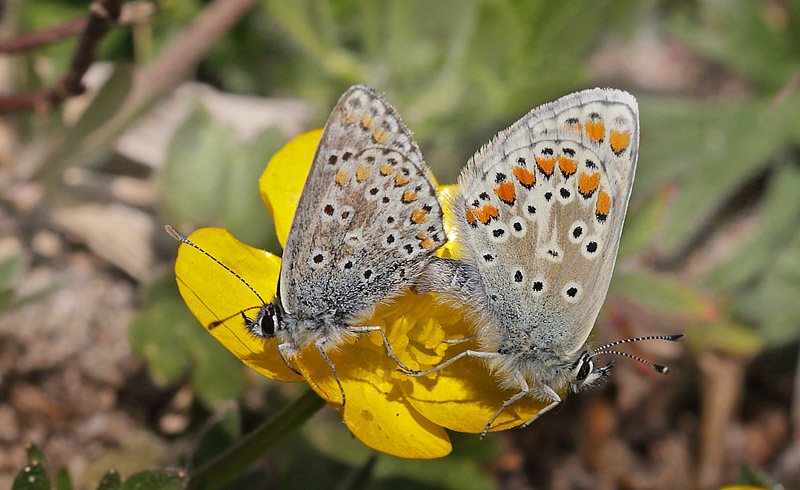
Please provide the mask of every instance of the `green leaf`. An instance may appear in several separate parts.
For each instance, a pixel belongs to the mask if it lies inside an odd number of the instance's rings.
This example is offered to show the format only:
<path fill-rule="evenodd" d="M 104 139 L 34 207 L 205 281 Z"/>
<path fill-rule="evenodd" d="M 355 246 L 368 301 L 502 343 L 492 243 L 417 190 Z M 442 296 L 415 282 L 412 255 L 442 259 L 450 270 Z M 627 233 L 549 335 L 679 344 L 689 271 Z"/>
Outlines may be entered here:
<path fill-rule="evenodd" d="M 229 159 L 228 170 L 225 175 L 225 180 L 220 183 L 218 190 L 222 221 L 225 227 L 240 240 L 251 245 L 276 251 L 280 250 L 270 215 L 261 199 L 259 191 L 259 179 L 272 155 L 278 151 L 285 141 L 278 128 L 268 128 L 255 137 L 252 141 L 238 149 Z"/>
<path fill-rule="evenodd" d="M 749 289 L 734 305 L 735 311 L 756 326 L 770 345 L 784 345 L 800 338 L 800 267 L 800 232 L 796 231 L 784 250 L 770 260 L 769 266 L 758 285 Z"/>
<path fill-rule="evenodd" d="M 663 222 L 670 201 L 668 192 L 658 192 L 645 203 L 637 208 L 629 209 L 625 222 L 619 248 L 618 255 L 619 261 L 641 251 L 655 238 Z"/>
<path fill-rule="evenodd" d="M 722 105 L 646 99 L 642 101 L 642 151 L 634 192 L 650 192 L 671 183 L 677 191 L 670 211 L 671 217 L 664 228 L 659 244 L 667 255 L 673 256 L 685 247 L 688 243 L 719 209 L 723 203 L 748 180 L 771 164 L 771 158 L 779 147 L 786 143 L 795 127 L 800 121 L 800 98 L 796 97 L 778 108 L 772 107 L 769 100 L 749 101 Z"/>
<path fill-rule="evenodd" d="M 16 476 L 12 486 L 12 490 L 51 490 L 51 483 L 43 460 L 34 459 L 30 461 Z"/>
<path fill-rule="evenodd" d="M 610 292 L 623 299 L 637 303 L 658 314 L 704 318 L 709 316 L 713 310 L 713 304 L 691 285 L 672 276 L 663 276 L 647 271 L 639 271 L 635 272 L 618 272 L 614 274 L 610 287 Z"/>
<path fill-rule="evenodd" d="M 198 101 L 193 110 L 176 132 L 171 142 L 161 184 L 160 194 L 167 221 L 179 227 L 186 223 L 200 223 L 209 224 L 218 222 L 220 216 L 219 199 L 224 192 L 220 184 L 225 182 L 226 174 L 232 170 L 235 163 L 230 157 L 236 153 L 236 141 L 232 130 L 218 126 Z M 256 183 L 253 192 L 258 193 Z"/>
<path fill-rule="evenodd" d="M 183 475 L 172 472 L 162 471 L 145 471 L 134 475 L 126 479 L 122 487 L 123 490 L 177 490 L 182 489 Z"/>
<path fill-rule="evenodd" d="M 144 306 L 130 325 L 129 337 L 134 355 L 145 361 L 154 380 L 161 385 L 175 382 L 186 373 L 190 373 L 192 385 L 196 394 L 207 403 L 215 403 L 236 397 L 244 391 L 243 364 L 213 338 L 188 310 L 180 297 L 172 275 L 167 275 L 154 282 L 148 289 Z"/>
<path fill-rule="evenodd" d="M 96 490 L 120 490 L 122 487 L 122 481 L 121 477 L 117 471 L 113 469 L 109 469 L 102 477 Z"/>
<path fill-rule="evenodd" d="M 73 488 L 71 480 L 69 473 L 65 468 L 61 468 L 57 473 L 55 486 L 56 490 L 72 490 Z"/>
<path fill-rule="evenodd" d="M 115 67 L 109 78 L 97 93 L 79 119 L 66 133 L 64 144 L 60 152 L 59 158 L 66 159 L 68 154 L 73 153 L 92 132 L 100 127 L 110 119 L 121 107 L 132 87 L 132 68 L 124 65 Z"/>
<path fill-rule="evenodd" d="M 700 354 L 708 352 L 717 352 L 741 358 L 752 358 L 764 349 L 764 339 L 750 327 L 728 320 L 724 320 L 716 323 L 695 325 L 687 329 L 687 342 L 695 352 Z"/>
<path fill-rule="evenodd" d="M 731 289 L 754 280 L 769 267 L 775 256 L 790 242 L 800 220 L 800 166 L 789 163 L 780 167 L 770 179 L 770 185 L 760 211 L 760 225 L 749 242 L 739 250 L 733 258 L 716 269 L 707 279 L 707 284 L 712 287 Z"/>
<path fill-rule="evenodd" d="M 226 410 L 212 421 L 203 432 L 200 437 L 195 450 L 191 457 L 187 470 L 191 474 L 198 468 L 220 454 L 234 443 L 241 435 L 240 429 L 241 425 L 241 421 L 239 412 L 236 408 L 231 408 Z"/>

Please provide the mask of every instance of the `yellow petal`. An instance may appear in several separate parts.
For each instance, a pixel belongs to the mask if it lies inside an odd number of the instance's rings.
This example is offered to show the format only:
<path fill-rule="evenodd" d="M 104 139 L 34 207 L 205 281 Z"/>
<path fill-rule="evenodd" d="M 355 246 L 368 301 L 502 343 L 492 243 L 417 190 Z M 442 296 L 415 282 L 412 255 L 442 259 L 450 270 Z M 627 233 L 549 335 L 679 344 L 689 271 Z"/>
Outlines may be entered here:
<path fill-rule="evenodd" d="M 459 190 L 459 185 L 447 185 L 437 187 L 437 197 L 443 208 L 444 214 L 444 227 L 448 237 L 448 242 L 437 251 L 437 255 L 444 258 L 458 258 L 459 249 L 456 225 L 456 218 L 452 209 L 452 203 Z"/>
<path fill-rule="evenodd" d="M 480 433 L 504 402 L 517 392 L 501 388 L 497 378 L 490 374 L 482 360 L 471 358 L 462 358 L 443 370 L 421 377 L 411 377 L 402 384 L 403 391 L 411 404 L 422 416 L 435 423 L 452 430 L 471 433 Z M 529 396 L 508 407 L 493 424 L 491 431 L 503 430 L 521 425 L 535 415 L 547 403 L 539 402 Z M 478 347 L 472 342 L 466 342 L 457 348 L 448 349 L 447 359 L 468 347 L 474 349 Z"/>
<path fill-rule="evenodd" d="M 175 270 L 179 291 L 190 310 L 206 329 L 215 322 L 228 318 L 225 322 L 210 329 L 211 334 L 243 362 L 258 372 L 272 379 L 284 381 L 302 381 L 301 377 L 287 367 L 278 353 L 276 339 L 265 341 L 255 338 L 246 331 L 241 311 L 251 318 L 255 317 L 262 303 L 261 299 L 233 274 L 207 256 L 190 246 L 182 244 L 179 249 Z M 268 252 L 250 247 L 238 241 L 224 229 L 204 228 L 193 233 L 189 239 L 240 276 L 268 303 L 275 295 L 281 260 Z"/>
<path fill-rule="evenodd" d="M 404 381 L 405 376 L 399 372 L 397 363 L 388 356 L 380 333 L 372 332 L 344 342 L 337 350 L 325 350 L 345 391 L 346 401 L 343 417 L 346 424 L 353 434 L 366 445 L 380 451 L 400 457 L 426 459 L 442 457 L 448 454 L 452 448 L 446 431 L 423 417 L 405 399 L 399 383 Z M 330 368 L 313 346 L 304 350 L 296 361 L 296 365 L 306 377 L 312 388 L 333 407 L 341 412 L 341 392 Z M 379 307 L 373 318 L 362 325 L 379 325 L 384 329 L 395 353 L 403 360 L 407 339 L 397 332 L 394 324 L 407 306 L 406 302 L 413 302 L 416 296 L 410 293 L 392 304 Z M 388 327 L 385 319 L 391 320 Z"/>
<path fill-rule="evenodd" d="M 262 198 L 274 221 L 277 236 L 281 245 L 284 246 L 288 235 L 294 213 L 315 155 L 323 130 L 314 130 L 296 137 L 289 142 L 271 158 L 259 181 L 259 187 Z"/>

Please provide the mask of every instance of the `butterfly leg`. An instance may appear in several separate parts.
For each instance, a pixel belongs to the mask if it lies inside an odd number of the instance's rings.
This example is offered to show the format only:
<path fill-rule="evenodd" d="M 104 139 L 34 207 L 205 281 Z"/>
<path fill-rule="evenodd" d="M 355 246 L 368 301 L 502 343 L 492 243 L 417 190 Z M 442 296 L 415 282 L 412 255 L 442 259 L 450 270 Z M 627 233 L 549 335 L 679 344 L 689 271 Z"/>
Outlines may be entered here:
<path fill-rule="evenodd" d="M 413 371 L 405 374 L 412 376 L 422 376 L 445 368 L 464 357 L 472 357 L 484 359 L 490 359 L 499 356 L 499 353 L 484 352 L 469 350 L 462 352 L 448 360 L 443 362 L 432 368 L 424 371 Z"/>
<path fill-rule="evenodd" d="M 332 372 L 340 390 L 342 398 L 342 409 L 344 409 L 346 399 L 344 390 L 336 372 L 335 368 L 325 352 L 323 347 L 327 339 L 321 338 L 315 342 L 315 345 L 318 350 L 323 358 L 330 368 Z"/>
<path fill-rule="evenodd" d="M 282 359 L 286 366 L 298 375 L 302 376 L 302 373 L 301 373 L 291 365 L 290 360 L 294 358 L 297 354 L 296 348 L 293 344 L 287 343 L 283 343 L 278 346 L 278 351 Z"/>
<path fill-rule="evenodd" d="M 519 382 L 521 391 L 517 393 L 505 401 L 501 407 L 487 423 L 480 437 L 482 439 L 486 436 L 491 426 L 503 412 L 507 408 L 527 395 L 530 391 L 527 381 L 524 378 L 520 373 L 516 373 L 514 378 Z"/>
<path fill-rule="evenodd" d="M 403 372 L 408 373 L 416 372 L 403 364 L 397 357 L 391 347 L 388 339 L 383 329 L 379 326 L 348 326 L 347 329 L 352 332 L 357 333 L 366 333 L 375 331 L 379 332 L 387 349 L 388 355 L 396 362 Z"/>
<path fill-rule="evenodd" d="M 562 399 L 553 389 L 546 385 L 540 385 L 540 389 L 545 392 L 546 395 L 549 396 L 552 402 L 542 409 L 537 412 L 537 414 L 527 421 L 519 426 L 522 428 L 526 427 L 532 423 L 537 419 L 543 414 L 552 410 L 562 402 Z"/>
<path fill-rule="evenodd" d="M 443 339 L 442 342 L 448 344 L 457 344 L 473 340 L 477 337 L 476 335 L 472 335 L 470 336 L 461 338 L 453 339 Z"/>

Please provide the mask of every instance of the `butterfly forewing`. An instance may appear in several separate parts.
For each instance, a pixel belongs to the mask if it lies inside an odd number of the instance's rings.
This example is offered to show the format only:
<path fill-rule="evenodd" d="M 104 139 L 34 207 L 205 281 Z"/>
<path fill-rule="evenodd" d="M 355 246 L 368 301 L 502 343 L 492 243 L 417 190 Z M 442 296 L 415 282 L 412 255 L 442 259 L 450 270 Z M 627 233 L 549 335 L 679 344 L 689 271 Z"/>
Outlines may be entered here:
<path fill-rule="evenodd" d="M 442 224 L 442 210 L 437 200 L 431 176 L 411 135 L 396 112 L 379 93 L 362 86 L 354 86 L 342 96 L 326 125 L 296 211 L 284 252 L 280 279 L 282 306 L 297 316 L 315 317 L 325 312 L 346 315 L 370 307 L 403 288 L 419 273 L 425 259 L 447 241 Z"/>
<path fill-rule="evenodd" d="M 586 340 L 605 297 L 612 273 L 636 164 L 639 132 L 636 100 L 625 92 L 606 89 L 595 89 L 571 95 L 536 109 L 498 136 L 474 156 L 460 178 L 461 189 L 455 204 L 467 257 L 479 269 L 490 311 L 501 339 L 514 343 L 522 342 L 567 356 L 578 350 Z"/>

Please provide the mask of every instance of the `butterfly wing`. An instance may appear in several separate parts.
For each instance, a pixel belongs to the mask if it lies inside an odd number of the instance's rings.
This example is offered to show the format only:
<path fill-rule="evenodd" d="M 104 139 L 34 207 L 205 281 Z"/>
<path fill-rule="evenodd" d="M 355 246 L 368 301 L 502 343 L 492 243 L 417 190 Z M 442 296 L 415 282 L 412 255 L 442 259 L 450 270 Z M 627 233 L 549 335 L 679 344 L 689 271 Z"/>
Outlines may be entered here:
<path fill-rule="evenodd" d="M 293 219 L 283 256 L 280 278 L 280 294 L 283 307 L 297 318 L 317 318 L 329 314 L 346 316 L 370 307 L 401 290 L 419 274 L 425 259 L 447 241 L 442 222 L 442 210 L 436 198 L 435 187 L 418 147 L 397 113 L 380 94 L 364 86 L 353 86 L 340 98 L 325 127 Z"/>
<path fill-rule="evenodd" d="M 479 306 L 491 313 L 500 339 L 538 349 L 548 349 L 562 356 L 571 356 L 584 344 L 605 298 L 613 270 L 637 161 L 639 133 L 637 100 L 625 92 L 608 89 L 593 89 L 569 95 L 534 110 L 497 136 L 471 159 L 460 178 L 461 189 L 455 204 L 466 259 L 479 270 L 487 304 Z"/>

